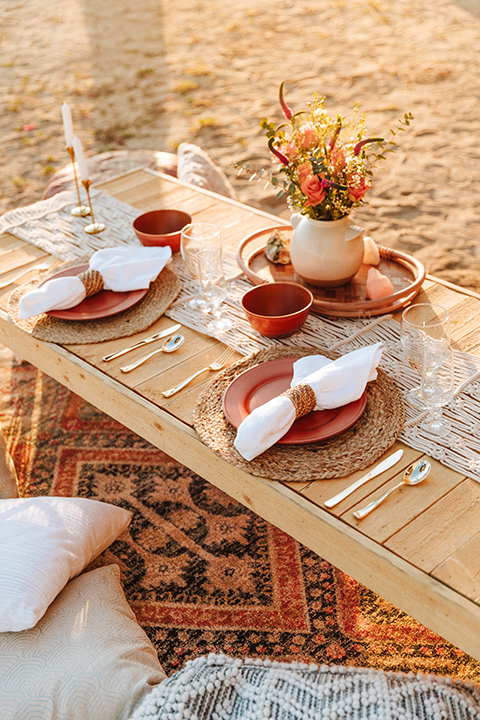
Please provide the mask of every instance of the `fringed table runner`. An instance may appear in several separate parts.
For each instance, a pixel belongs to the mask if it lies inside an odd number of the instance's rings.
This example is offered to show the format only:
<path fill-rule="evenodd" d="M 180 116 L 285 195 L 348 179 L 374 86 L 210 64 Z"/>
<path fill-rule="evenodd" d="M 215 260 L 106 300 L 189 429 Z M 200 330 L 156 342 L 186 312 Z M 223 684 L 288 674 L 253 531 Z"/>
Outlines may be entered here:
<path fill-rule="evenodd" d="M 224 306 L 226 316 L 233 320 L 233 329 L 220 336 L 221 341 L 246 356 L 268 348 L 311 349 L 319 353 L 328 352 L 343 354 L 362 346 L 382 341 L 385 347 L 380 368 L 393 379 L 403 395 L 419 383 L 419 376 L 404 359 L 401 346 L 400 325 L 389 316 L 379 316 L 374 319 L 342 319 L 321 317 L 311 312 L 301 331 L 289 338 L 274 340 L 262 337 L 252 329 L 243 313 L 240 302 L 243 294 L 252 284 L 241 275 L 233 253 L 224 253 L 224 269 L 228 280 L 229 294 Z M 88 219 L 70 216 L 70 209 L 77 204 L 75 192 L 63 192 L 31 206 L 12 211 L 0 218 L 0 232 L 9 232 L 64 260 L 76 260 L 104 247 L 139 244 L 132 228 L 133 219 L 140 213 L 137 209 L 103 192 L 95 192 L 93 199 L 96 219 L 106 223 L 106 230 L 98 236 L 90 236 L 82 230 Z M 419 426 L 426 414 L 405 406 L 405 422 L 398 438 L 414 449 L 427 453 L 447 466 L 480 482 L 480 358 L 455 351 L 455 397 L 443 411 L 452 424 L 452 433 L 444 439 L 427 434 Z M 179 253 L 175 254 L 169 266 L 180 280 L 182 286 L 177 299 L 163 314 L 189 327 L 207 335 L 204 317 L 190 309 L 186 300 L 199 289 L 186 269 Z"/>

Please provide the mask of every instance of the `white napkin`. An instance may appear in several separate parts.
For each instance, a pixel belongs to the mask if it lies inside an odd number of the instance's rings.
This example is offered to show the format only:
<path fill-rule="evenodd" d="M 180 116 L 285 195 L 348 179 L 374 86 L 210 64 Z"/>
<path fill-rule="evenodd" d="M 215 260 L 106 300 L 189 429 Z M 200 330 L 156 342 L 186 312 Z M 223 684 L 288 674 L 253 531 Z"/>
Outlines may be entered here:
<path fill-rule="evenodd" d="M 116 292 L 126 292 L 148 288 L 151 281 L 155 279 L 170 259 L 172 254 L 170 247 L 142 247 L 107 248 L 95 252 L 90 259 L 88 268 L 100 271 L 104 282 L 104 289 Z M 85 288 L 81 280 L 75 276 L 50 279 L 40 287 L 25 294 L 19 302 L 19 318 L 24 319 L 52 310 L 68 309 L 79 304 L 86 297 Z"/>
<path fill-rule="evenodd" d="M 321 410 L 337 408 L 359 399 L 365 390 L 366 384 L 377 378 L 377 367 L 380 361 L 383 349 L 382 342 L 353 351 L 333 361 L 319 355 L 307 356 L 296 361 L 293 366 L 292 387 L 301 382 L 308 385 L 314 390 L 317 402 L 315 410 Z M 286 434 L 296 419 L 296 412 L 292 402 L 287 396 L 278 396 L 252 411 L 239 426 L 234 444 L 237 450 L 246 460 L 250 461 L 270 447 Z"/>

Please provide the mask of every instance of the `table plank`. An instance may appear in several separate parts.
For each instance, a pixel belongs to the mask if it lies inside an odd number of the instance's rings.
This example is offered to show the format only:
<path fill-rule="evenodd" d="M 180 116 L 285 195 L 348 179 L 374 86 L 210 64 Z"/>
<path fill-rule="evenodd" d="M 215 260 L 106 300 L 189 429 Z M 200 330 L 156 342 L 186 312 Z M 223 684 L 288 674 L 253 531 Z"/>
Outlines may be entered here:
<path fill-rule="evenodd" d="M 479 519 L 480 515 L 480 484 L 466 478 L 445 494 L 411 522 L 408 526 L 390 537 L 385 546 L 416 565 L 420 569 L 431 572 L 449 558 L 452 554 L 474 538 L 480 531 Z M 474 561 L 478 566 L 478 556 Z"/>

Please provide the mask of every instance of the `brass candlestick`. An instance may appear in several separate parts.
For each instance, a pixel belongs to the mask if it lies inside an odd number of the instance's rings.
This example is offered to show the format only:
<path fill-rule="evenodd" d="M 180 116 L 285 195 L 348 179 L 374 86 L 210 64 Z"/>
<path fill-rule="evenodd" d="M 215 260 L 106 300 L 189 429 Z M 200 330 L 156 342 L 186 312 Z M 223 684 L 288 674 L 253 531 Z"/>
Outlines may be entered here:
<path fill-rule="evenodd" d="M 78 217 L 85 217 L 91 213 L 91 208 L 82 204 L 81 202 L 75 160 L 75 155 L 74 151 L 73 147 L 67 147 L 67 150 L 70 156 L 72 163 L 73 167 L 74 177 L 78 200 L 78 206 L 72 209 L 71 212 L 72 215 Z"/>
<path fill-rule="evenodd" d="M 89 189 L 91 184 L 90 178 L 86 180 L 82 180 L 82 184 L 83 184 L 87 193 L 88 200 L 90 207 L 90 212 L 92 220 L 92 223 L 84 227 L 84 231 L 90 234 L 97 234 L 101 232 L 105 229 L 105 225 L 102 223 L 96 223 L 94 219 L 93 211 L 91 202 Z"/>

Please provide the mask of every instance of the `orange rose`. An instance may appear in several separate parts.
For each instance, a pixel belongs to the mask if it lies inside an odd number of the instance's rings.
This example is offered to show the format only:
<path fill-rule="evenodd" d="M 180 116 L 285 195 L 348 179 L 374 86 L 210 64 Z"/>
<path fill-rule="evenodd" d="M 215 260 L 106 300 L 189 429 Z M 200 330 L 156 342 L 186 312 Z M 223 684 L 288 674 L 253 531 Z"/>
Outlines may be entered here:
<path fill-rule="evenodd" d="M 321 181 L 317 176 L 309 175 L 300 185 L 302 193 L 307 196 L 306 206 L 314 206 L 319 204 L 325 199 L 326 193 Z"/>
<path fill-rule="evenodd" d="M 370 186 L 367 182 L 365 178 L 361 178 L 359 182 L 348 186 L 348 196 L 350 201 L 356 202 L 363 198 L 366 193 L 370 188 Z M 348 183 L 352 182 L 351 177 L 347 181 Z"/>

